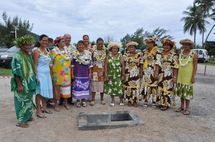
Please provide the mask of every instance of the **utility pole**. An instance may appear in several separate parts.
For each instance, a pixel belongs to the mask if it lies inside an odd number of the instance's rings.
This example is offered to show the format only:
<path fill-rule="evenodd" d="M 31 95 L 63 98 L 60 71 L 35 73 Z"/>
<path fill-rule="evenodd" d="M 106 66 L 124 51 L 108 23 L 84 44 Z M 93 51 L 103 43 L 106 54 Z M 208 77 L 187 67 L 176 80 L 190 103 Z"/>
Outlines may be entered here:
<path fill-rule="evenodd" d="M 9 32 L 12 33 L 13 33 L 16 40 L 17 36 L 17 31 L 19 30 L 18 26 L 14 26 L 13 24 L 14 30 L 14 31 Z"/>

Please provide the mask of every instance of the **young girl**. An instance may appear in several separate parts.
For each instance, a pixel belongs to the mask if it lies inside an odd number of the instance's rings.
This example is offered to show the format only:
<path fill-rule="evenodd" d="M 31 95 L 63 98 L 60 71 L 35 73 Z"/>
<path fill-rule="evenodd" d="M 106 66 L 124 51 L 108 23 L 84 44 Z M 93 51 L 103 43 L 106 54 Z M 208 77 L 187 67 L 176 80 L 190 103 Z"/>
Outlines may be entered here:
<path fill-rule="evenodd" d="M 74 91 L 72 91 L 75 99 L 77 99 L 77 103 L 76 106 L 78 107 L 82 107 L 80 106 L 86 107 L 86 100 L 88 100 L 90 96 L 89 95 L 90 71 L 91 63 L 92 59 L 91 58 L 92 56 L 90 51 L 84 49 L 84 43 L 83 41 L 79 41 L 77 44 L 77 51 L 75 51 L 72 62 L 72 78 L 74 79 L 73 90 Z"/>
<path fill-rule="evenodd" d="M 31 36 L 26 35 L 24 36 L 16 39 L 16 47 L 20 48 L 20 51 L 13 57 L 12 64 L 12 72 L 11 85 L 11 89 L 14 93 L 14 102 L 17 120 L 18 120 L 17 125 L 18 127 L 25 128 L 29 127 L 28 122 L 33 120 L 32 116 L 33 112 L 33 94 L 35 93 L 36 87 L 36 77 L 34 69 L 32 57 L 30 54 L 31 47 L 34 40 Z"/>
<path fill-rule="evenodd" d="M 91 77 L 91 83 L 92 101 L 91 100 L 90 104 L 92 107 L 95 103 L 95 95 L 96 93 L 100 93 L 100 96 L 101 104 L 104 105 L 106 104 L 104 100 L 104 87 L 105 69 L 106 53 L 106 49 L 104 47 L 104 40 L 102 38 L 98 38 L 96 42 L 96 47 L 94 51 L 93 50 L 92 59 Z"/>
<path fill-rule="evenodd" d="M 120 99 L 120 104 L 121 106 L 124 105 L 123 102 L 123 95 L 122 80 L 122 71 L 123 65 L 122 56 L 119 52 L 119 48 L 122 46 L 118 43 L 111 42 L 110 44 L 109 42 L 108 48 L 110 52 L 107 57 L 106 65 L 105 70 L 106 68 L 106 78 L 107 84 L 106 82 L 105 90 L 106 94 L 110 95 L 111 97 L 111 101 L 110 106 L 114 106 L 115 104 L 115 96 L 118 96 Z"/>
<path fill-rule="evenodd" d="M 130 42 L 126 44 L 127 52 L 123 57 L 124 66 L 123 69 L 123 74 L 124 88 L 124 92 L 125 96 L 128 101 L 128 105 L 131 106 L 137 107 L 138 104 L 137 103 L 140 93 L 140 79 L 142 75 L 142 70 L 140 60 L 141 62 L 141 54 L 136 52 L 136 48 L 138 45 L 138 43 L 136 42 Z"/>
<path fill-rule="evenodd" d="M 177 86 L 176 91 L 177 95 L 181 98 L 181 106 L 175 111 L 179 112 L 183 112 L 184 115 L 189 115 L 190 113 L 189 107 L 190 103 L 190 101 L 193 97 L 193 84 L 195 81 L 195 77 L 197 69 L 198 56 L 195 51 L 191 50 L 194 46 L 194 44 L 191 40 L 187 39 L 183 39 L 185 40 L 181 40 L 180 43 L 182 45 L 182 49 L 179 55 L 179 65 L 177 81 Z"/>

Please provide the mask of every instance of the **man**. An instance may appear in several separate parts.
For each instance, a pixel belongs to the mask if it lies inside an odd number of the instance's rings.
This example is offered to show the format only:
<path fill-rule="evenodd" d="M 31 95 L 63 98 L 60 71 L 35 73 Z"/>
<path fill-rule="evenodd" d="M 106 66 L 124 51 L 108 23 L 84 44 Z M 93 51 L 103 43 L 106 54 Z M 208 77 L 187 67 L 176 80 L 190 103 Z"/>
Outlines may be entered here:
<path fill-rule="evenodd" d="M 90 42 L 89 35 L 83 35 L 83 40 L 85 48 L 85 50 L 89 50 L 91 53 L 93 51 L 93 47 Z"/>
<path fill-rule="evenodd" d="M 33 100 L 33 94 L 35 94 L 36 90 L 36 76 L 33 64 L 32 56 L 30 54 L 31 49 L 33 42 L 34 44 L 34 39 L 31 35 L 26 35 L 16 39 L 16 47 L 20 48 L 20 51 L 16 53 L 12 61 L 11 67 L 12 67 L 11 87 L 11 91 L 15 92 L 14 93 L 14 101 L 15 109 L 17 120 L 17 124 L 16 126 L 23 128 L 28 128 L 29 126 L 28 122 L 33 120 L 33 103 L 32 98 Z"/>
<path fill-rule="evenodd" d="M 72 46 L 71 41 L 71 35 L 67 33 L 65 34 L 64 34 L 63 38 L 64 36 L 65 48 L 69 49 L 68 50 L 71 54 L 74 53 L 75 49 L 76 51 L 76 48 Z"/>

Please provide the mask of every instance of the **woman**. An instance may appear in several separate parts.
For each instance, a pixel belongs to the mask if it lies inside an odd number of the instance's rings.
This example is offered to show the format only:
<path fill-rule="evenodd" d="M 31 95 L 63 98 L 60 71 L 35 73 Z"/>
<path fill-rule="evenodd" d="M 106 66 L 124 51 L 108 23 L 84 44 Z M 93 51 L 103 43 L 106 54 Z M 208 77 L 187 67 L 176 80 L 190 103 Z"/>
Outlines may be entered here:
<path fill-rule="evenodd" d="M 128 101 L 128 106 L 132 106 L 136 107 L 138 106 L 137 102 L 140 94 L 140 79 L 142 75 L 141 59 L 141 54 L 136 52 L 136 49 L 138 45 L 138 43 L 133 41 L 126 44 L 127 52 L 123 57 L 123 63 L 124 65 L 123 70 L 123 74 L 124 88 L 124 92 L 125 96 Z"/>
<path fill-rule="evenodd" d="M 89 90 L 90 78 L 89 80 L 90 74 L 90 70 L 92 58 L 91 52 L 87 50 L 84 49 L 84 43 L 83 41 L 79 41 L 77 44 L 77 50 L 74 54 L 74 56 L 72 62 L 72 77 L 74 80 L 73 89 L 73 93 L 74 97 L 77 101 L 76 105 L 78 108 L 82 106 L 85 107 L 87 106 L 86 101 L 87 100 L 89 99 Z"/>
<path fill-rule="evenodd" d="M 37 87 L 37 91 L 36 100 L 37 110 L 36 115 L 40 118 L 45 118 L 45 115 L 42 114 L 42 109 L 43 107 L 43 111 L 46 113 L 51 114 L 52 112 L 46 108 L 46 99 L 53 99 L 53 88 L 51 75 L 50 66 L 51 58 L 49 53 L 47 49 L 48 47 L 48 36 L 46 35 L 41 35 L 39 38 L 39 47 L 35 47 L 33 51 L 33 56 L 36 73 L 38 82 Z M 42 103 L 42 108 L 41 107 L 41 101 Z"/>
<path fill-rule="evenodd" d="M 176 82 L 177 73 L 178 63 L 178 57 L 174 51 L 173 49 L 175 45 L 173 41 L 167 39 L 162 41 L 163 46 L 163 50 L 161 52 L 161 58 L 157 59 L 156 64 L 156 69 L 155 77 L 158 81 L 158 95 L 157 99 L 160 106 L 160 109 L 164 111 L 168 109 L 170 107 L 171 103 L 171 99 L 173 95 L 174 82 L 175 84 Z"/>
<path fill-rule="evenodd" d="M 151 97 L 152 103 L 153 107 L 154 106 L 156 105 L 157 97 L 157 80 L 156 80 L 154 75 L 155 71 L 155 65 L 157 58 L 160 58 L 160 53 L 157 47 L 155 41 L 156 43 L 156 37 L 152 36 L 145 38 L 144 41 L 147 47 L 146 48 L 143 52 L 142 63 L 143 61 L 143 75 L 141 87 L 141 94 L 143 95 L 145 106 L 149 105 L 148 104 L 148 101 Z"/>
<path fill-rule="evenodd" d="M 101 104 L 104 105 L 106 104 L 104 100 L 104 87 L 105 69 L 106 53 L 106 49 L 104 47 L 104 40 L 102 38 L 98 38 L 96 42 L 96 47 L 94 51 L 93 50 L 92 59 L 91 77 L 91 89 L 92 99 L 90 103 L 90 104 L 92 107 L 95 103 L 95 97 L 96 93 L 100 93 L 100 96 Z"/>
<path fill-rule="evenodd" d="M 106 79 L 107 83 L 106 82 L 105 90 L 106 94 L 110 95 L 111 97 L 111 101 L 110 106 L 114 106 L 115 104 L 115 96 L 118 96 L 120 99 L 120 105 L 122 106 L 124 105 L 123 100 L 123 95 L 122 80 L 122 68 L 124 68 L 123 65 L 122 55 L 119 52 L 119 48 L 122 46 L 118 43 L 110 42 L 108 46 L 108 48 L 110 52 L 106 59 L 106 68 L 105 66 L 106 72 L 105 70 L 106 75 Z"/>
<path fill-rule="evenodd" d="M 17 120 L 17 126 L 23 128 L 27 128 L 29 127 L 28 122 L 33 120 L 32 116 L 33 112 L 33 103 L 32 99 L 36 89 L 36 77 L 34 69 L 32 57 L 30 54 L 32 44 L 34 41 L 33 37 L 28 35 L 24 36 L 16 39 L 16 47 L 20 48 L 20 51 L 13 57 L 12 64 L 12 72 L 11 85 L 11 89 L 14 93 L 14 102 Z"/>
<path fill-rule="evenodd" d="M 65 48 L 64 39 L 63 37 L 57 37 L 55 41 L 56 48 L 55 46 L 55 48 L 51 50 L 51 55 L 53 64 L 52 68 L 53 80 L 54 84 L 55 100 L 55 110 L 59 112 L 58 103 L 61 97 L 64 99 L 64 106 L 67 110 L 69 109 L 67 100 L 71 97 L 71 67 L 70 69 L 71 63 L 71 53 L 67 50 L 69 49 Z"/>
<path fill-rule="evenodd" d="M 195 77 L 197 69 L 198 56 L 196 52 L 192 50 L 190 50 L 194 47 L 194 43 L 191 40 L 187 39 L 183 39 L 185 40 L 181 40 L 180 43 L 182 45 L 182 49 L 179 55 L 179 65 L 177 81 L 176 93 L 181 99 L 181 106 L 175 111 L 180 112 L 181 112 L 185 115 L 189 115 L 190 113 L 189 107 L 190 103 L 190 101 L 193 97 L 193 83 L 195 83 Z"/>

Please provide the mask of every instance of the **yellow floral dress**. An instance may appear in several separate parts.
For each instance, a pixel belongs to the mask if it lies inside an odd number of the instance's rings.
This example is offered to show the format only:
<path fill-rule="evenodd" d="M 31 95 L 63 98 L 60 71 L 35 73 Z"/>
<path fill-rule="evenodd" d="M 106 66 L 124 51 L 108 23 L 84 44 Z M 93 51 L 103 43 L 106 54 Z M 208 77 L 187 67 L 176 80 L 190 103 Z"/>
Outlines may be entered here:
<path fill-rule="evenodd" d="M 61 94 L 63 98 L 70 98 L 71 96 L 71 54 L 65 47 L 64 50 L 60 50 L 58 47 L 55 47 L 55 48 L 51 50 L 52 65 L 53 81 L 55 85 L 57 85 L 61 86 Z"/>
<path fill-rule="evenodd" d="M 144 50 L 143 53 L 142 61 L 143 65 L 143 76 L 141 84 L 141 93 L 144 97 L 146 102 L 151 98 L 153 103 L 155 103 L 157 99 L 157 87 L 158 81 L 154 78 L 155 64 L 158 58 L 160 58 L 161 55 L 159 50 L 156 46 L 150 51 L 147 49 Z"/>

